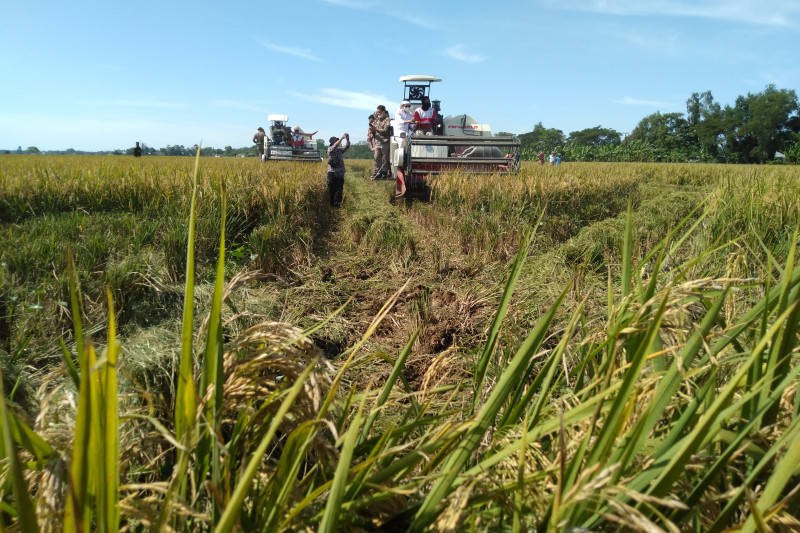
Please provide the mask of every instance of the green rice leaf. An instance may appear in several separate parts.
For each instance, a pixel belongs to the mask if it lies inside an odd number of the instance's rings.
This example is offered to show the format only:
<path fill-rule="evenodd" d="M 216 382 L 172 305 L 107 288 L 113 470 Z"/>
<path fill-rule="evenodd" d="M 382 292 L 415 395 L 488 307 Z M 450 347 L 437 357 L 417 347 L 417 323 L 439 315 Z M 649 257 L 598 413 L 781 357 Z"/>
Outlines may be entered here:
<path fill-rule="evenodd" d="M 345 436 L 343 445 L 337 463 L 337 467 L 334 476 L 321 523 L 318 531 L 322 533 L 334 533 L 338 530 L 339 517 L 348 479 L 353 453 L 359 434 L 363 406 L 362 402 Z"/>
<path fill-rule="evenodd" d="M 6 482 L 10 482 L 15 502 L 15 509 L 17 517 L 17 525 L 21 531 L 39 532 L 35 508 L 29 496 L 29 488 L 24 478 L 23 471 L 17 454 L 11 426 L 11 415 L 7 407 L 5 389 L 3 384 L 4 378 L 1 364 L 0 366 L 0 419 L 0 427 L 2 431 L 2 444 L 0 448 L 0 462 L 6 463 Z"/>
<path fill-rule="evenodd" d="M 293 404 L 295 399 L 303 387 L 313 368 L 311 363 L 302 373 L 297 380 L 287 392 L 267 431 L 256 450 L 252 454 L 243 473 L 239 479 L 228 503 L 214 529 L 215 533 L 230 533 L 233 529 L 244 506 L 245 497 L 250 489 L 253 481 L 259 471 L 263 458 L 272 442 L 273 438 L 284 418 Z"/>

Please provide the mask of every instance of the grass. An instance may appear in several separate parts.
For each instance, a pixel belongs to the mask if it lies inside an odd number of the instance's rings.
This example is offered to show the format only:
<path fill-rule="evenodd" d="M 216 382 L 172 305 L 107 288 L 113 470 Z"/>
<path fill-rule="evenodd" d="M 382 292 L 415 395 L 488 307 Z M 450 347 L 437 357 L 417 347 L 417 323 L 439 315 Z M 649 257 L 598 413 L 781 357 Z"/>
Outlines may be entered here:
<path fill-rule="evenodd" d="M 247 160 L 208 169 L 143 169 L 141 178 L 167 190 L 176 171 L 184 195 L 166 193 L 159 209 L 126 209 L 77 182 L 58 188 L 48 176 L 82 175 L 65 161 L 9 159 L 3 179 L 3 205 L 21 205 L 39 193 L 15 183 L 19 176 L 37 175 L 48 192 L 30 205 L 55 206 L 78 202 L 87 211 L 66 231 L 95 244 L 78 247 L 74 269 L 59 273 L 59 255 L 34 255 L 32 275 L 6 265 L 0 282 L 7 338 L 3 339 L 3 431 L 0 523 L 5 529 L 168 530 L 474 530 L 745 530 L 797 527 L 797 336 L 800 269 L 797 265 L 796 169 L 691 165 L 563 165 L 557 168 L 526 166 L 517 177 L 437 177 L 431 202 L 389 206 L 390 184 L 367 182 L 367 163 L 349 162 L 343 210 L 325 208 L 323 167 L 262 164 Z M 87 183 L 102 173 L 137 190 L 135 160 L 119 158 L 119 168 L 103 159 L 75 161 Z M 37 236 L 19 230 L 55 215 L 22 207 L 3 231 L 21 249 Z M 155 303 L 164 292 L 179 295 L 161 314 L 139 311 L 153 320 L 117 323 L 134 305 L 137 289 Z M 153 241 L 147 254 L 130 245 L 128 233 L 141 226 Z M 142 219 L 106 239 L 97 236 L 125 217 Z M 25 408 L 16 401 L 26 379 L 39 388 Z M 23 261 L 32 254 L 3 247 L 3 262 Z M 137 265 L 137 282 L 124 286 L 126 264 Z M 157 212 L 171 222 L 147 231 Z M 106 296 L 99 288 L 115 279 L 120 284 Z M 56 338 L 57 356 L 41 358 Z M 103 458 L 97 469 L 87 468 L 87 458 Z M 108 223 L 89 224 L 105 213 Z"/>

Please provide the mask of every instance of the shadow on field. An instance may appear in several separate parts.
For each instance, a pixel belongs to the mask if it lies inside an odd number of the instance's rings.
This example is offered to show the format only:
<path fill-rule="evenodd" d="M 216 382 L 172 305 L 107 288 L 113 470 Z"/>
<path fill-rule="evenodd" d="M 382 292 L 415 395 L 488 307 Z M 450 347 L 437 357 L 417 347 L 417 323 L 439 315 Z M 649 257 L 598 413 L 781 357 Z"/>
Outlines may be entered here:
<path fill-rule="evenodd" d="M 340 224 L 344 216 L 344 205 L 340 208 L 335 208 L 327 204 L 327 189 L 320 196 L 319 204 L 312 227 L 312 242 L 311 251 L 314 256 L 319 257 L 326 257 L 335 251 L 331 245 L 332 236 L 335 230 Z M 348 199 L 345 197 L 345 203 Z"/>

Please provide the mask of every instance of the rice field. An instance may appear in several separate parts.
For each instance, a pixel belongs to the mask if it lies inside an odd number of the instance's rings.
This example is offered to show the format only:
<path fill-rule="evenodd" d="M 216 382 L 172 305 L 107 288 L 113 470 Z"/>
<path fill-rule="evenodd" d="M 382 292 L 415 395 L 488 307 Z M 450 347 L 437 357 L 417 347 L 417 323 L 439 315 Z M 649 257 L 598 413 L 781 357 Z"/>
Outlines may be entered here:
<path fill-rule="evenodd" d="M 261 163 L 253 159 L 0 155 L 0 411 L 0 531 L 799 531 L 800 397 L 797 393 L 800 271 L 796 260 L 800 169 L 790 166 L 570 163 L 557 167 L 525 165 L 518 175 L 483 176 L 454 173 L 436 177 L 430 202 L 388 202 L 394 184 L 368 181 L 371 161 L 348 161 L 343 209 L 328 207 L 324 165 Z"/>

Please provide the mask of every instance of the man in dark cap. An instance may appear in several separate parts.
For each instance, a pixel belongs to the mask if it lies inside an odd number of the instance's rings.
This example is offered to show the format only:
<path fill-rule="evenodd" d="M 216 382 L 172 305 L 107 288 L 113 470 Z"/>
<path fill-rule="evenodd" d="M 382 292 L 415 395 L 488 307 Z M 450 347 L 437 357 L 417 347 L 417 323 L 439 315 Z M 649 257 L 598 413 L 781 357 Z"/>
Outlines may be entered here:
<path fill-rule="evenodd" d="M 390 174 L 389 165 L 389 140 L 391 133 L 391 123 L 387 112 L 385 106 L 379 105 L 374 115 L 373 121 L 370 126 L 370 129 L 373 133 L 373 147 L 374 159 L 373 172 L 371 178 L 373 180 L 388 178 Z"/>
<path fill-rule="evenodd" d="M 264 155 L 265 151 L 264 152 L 264 147 L 265 131 L 263 127 L 259 127 L 253 137 L 253 142 L 256 144 L 260 160 L 265 161 Z"/>
<path fill-rule="evenodd" d="M 329 192 L 330 205 L 336 208 L 340 207 L 342 202 L 343 189 L 345 170 L 343 155 L 350 147 L 349 133 L 344 133 L 340 139 L 334 136 L 329 139 L 329 147 L 327 151 L 328 157 L 327 180 L 327 184 Z M 342 140 L 347 141 L 343 149 L 341 146 Z"/>

